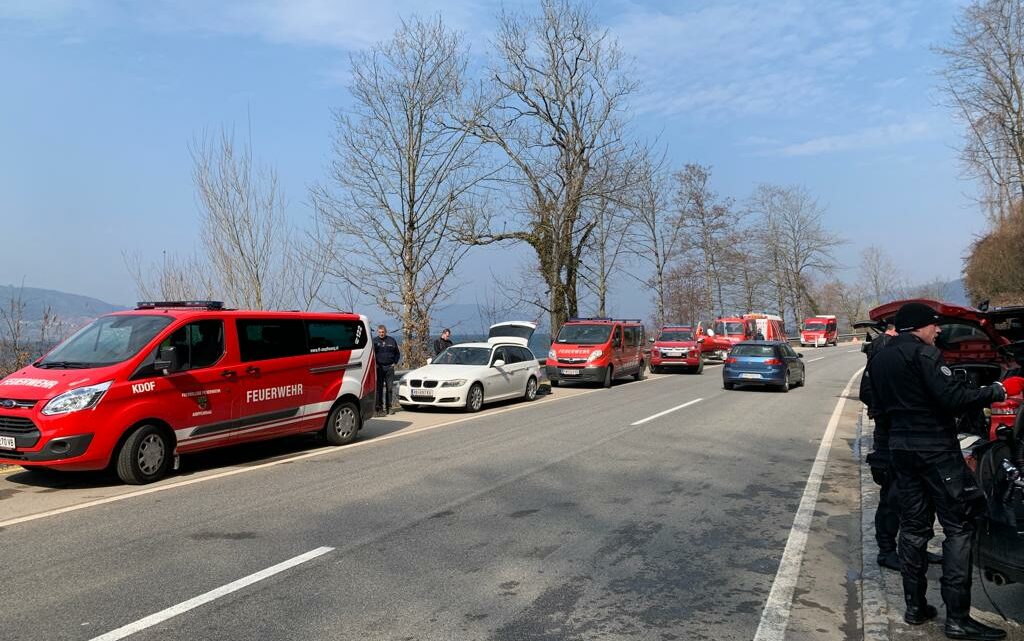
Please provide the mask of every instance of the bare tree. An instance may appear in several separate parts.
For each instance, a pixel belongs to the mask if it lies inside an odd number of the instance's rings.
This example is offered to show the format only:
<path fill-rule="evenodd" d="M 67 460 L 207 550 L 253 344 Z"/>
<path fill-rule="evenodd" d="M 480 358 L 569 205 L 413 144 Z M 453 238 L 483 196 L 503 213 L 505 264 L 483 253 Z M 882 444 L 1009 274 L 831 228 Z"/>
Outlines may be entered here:
<path fill-rule="evenodd" d="M 202 257 L 196 254 L 181 256 L 174 254 L 168 255 L 166 251 L 161 252 L 160 260 L 147 263 L 138 251 L 123 253 L 123 260 L 130 276 L 135 283 L 138 295 L 143 300 L 167 301 L 184 300 L 201 300 L 215 298 L 216 287 L 213 282 L 212 273 Z"/>
<path fill-rule="evenodd" d="M 992 220 L 1002 220 L 1013 202 L 1024 198 L 1024 47 L 1024 2 L 1020 0 L 974 0 L 964 8 L 954 27 L 951 45 L 936 49 L 947 60 L 943 73 L 944 89 L 949 105 L 966 126 L 961 158 L 967 173 L 981 180 Z"/>
<path fill-rule="evenodd" d="M 27 303 L 24 299 L 24 283 L 18 288 L 11 287 L 11 295 L 4 305 L 0 306 L 0 377 L 6 376 L 26 365 L 30 358 L 30 351 L 25 334 L 26 328 L 25 312 Z"/>
<path fill-rule="evenodd" d="M 427 21 L 414 18 L 402 23 L 392 38 L 351 57 L 351 91 L 354 101 L 350 112 L 336 111 L 335 157 L 329 172 L 335 189 L 317 185 L 312 192 L 313 203 L 332 227 L 339 246 L 338 258 L 332 273 L 401 321 L 405 361 L 416 366 L 427 359 L 431 309 L 453 291 L 453 276 L 468 247 L 457 243 L 452 230 L 453 221 L 475 209 L 474 190 L 481 180 L 476 142 L 461 125 L 467 55 L 460 36 L 448 30 L 439 18 Z"/>
<path fill-rule="evenodd" d="M 610 291 L 612 276 L 618 271 L 629 248 L 628 237 L 632 219 L 629 212 L 607 198 L 599 198 L 593 215 L 594 223 L 580 266 L 579 277 L 581 283 L 596 299 L 595 314 L 601 318 L 607 315 L 607 302 Z"/>
<path fill-rule="evenodd" d="M 295 269 L 291 230 L 284 213 L 285 206 L 274 169 L 253 167 L 251 142 L 236 147 L 233 135 L 223 129 L 217 137 L 200 136 L 189 145 L 194 164 L 193 177 L 202 214 L 201 239 L 205 256 L 205 266 L 215 277 L 218 289 L 232 304 L 251 309 L 273 309 L 295 306 L 293 287 Z"/>
<path fill-rule="evenodd" d="M 651 274 L 647 284 L 652 287 L 655 306 L 655 321 L 659 327 L 665 324 L 667 289 L 666 276 L 668 271 L 685 250 L 684 235 L 684 217 L 688 214 L 685 202 L 681 202 L 677 193 L 673 209 L 667 178 L 662 168 L 663 159 L 645 159 L 641 166 L 640 177 L 637 185 L 631 238 L 633 247 L 639 260 L 650 268 Z"/>
<path fill-rule="evenodd" d="M 684 258 L 668 270 L 665 279 L 667 285 L 664 324 L 672 323 L 693 324 L 705 319 L 704 316 L 713 304 L 707 299 L 708 291 L 706 287 L 706 269 L 693 258 Z"/>
<path fill-rule="evenodd" d="M 861 251 L 860 278 L 870 297 L 872 307 L 892 298 L 901 288 L 900 280 L 896 266 L 886 252 L 877 246 L 870 246 Z"/>
<path fill-rule="evenodd" d="M 725 297 L 728 280 L 727 268 L 730 256 L 731 238 L 737 225 L 741 223 L 741 216 L 733 210 L 731 199 L 721 199 L 710 187 L 711 167 L 692 163 L 675 173 L 675 201 L 682 228 L 689 241 L 689 251 L 698 263 L 704 265 L 705 273 L 704 286 L 706 290 L 705 300 L 714 308 L 708 311 L 720 315 L 724 314 L 726 305 Z"/>
<path fill-rule="evenodd" d="M 731 274 L 731 301 L 736 309 L 746 313 L 765 308 L 769 282 L 765 277 L 765 266 L 760 257 L 762 250 L 758 242 L 759 234 L 748 228 L 740 227 L 734 235 L 735 241 L 728 248 L 725 261 Z"/>
<path fill-rule="evenodd" d="M 498 57 L 490 72 L 494 92 L 466 124 L 468 129 L 508 160 L 509 170 L 501 175 L 513 189 L 506 202 L 511 216 L 498 225 L 490 217 L 464 225 L 462 237 L 468 243 L 481 245 L 504 241 L 525 242 L 536 251 L 540 272 L 547 288 L 545 305 L 555 332 L 569 316 L 577 314 L 580 261 L 596 225 L 594 214 L 601 211 L 600 199 L 621 203 L 632 179 L 632 152 L 625 139 L 620 115 L 636 84 L 626 68 L 621 50 L 608 32 L 598 27 L 586 9 L 567 0 L 542 0 L 540 16 L 501 15 L 494 44 Z"/>
<path fill-rule="evenodd" d="M 830 274 L 836 266 L 831 252 L 845 241 L 825 229 L 821 221 L 824 210 L 804 187 L 784 187 L 763 184 L 758 186 L 750 201 L 750 211 L 759 217 L 758 225 L 761 230 L 761 241 L 780 312 L 784 319 L 790 311 L 796 322 L 807 312 L 818 313 L 818 306 L 811 293 L 812 277 L 817 274 Z"/>

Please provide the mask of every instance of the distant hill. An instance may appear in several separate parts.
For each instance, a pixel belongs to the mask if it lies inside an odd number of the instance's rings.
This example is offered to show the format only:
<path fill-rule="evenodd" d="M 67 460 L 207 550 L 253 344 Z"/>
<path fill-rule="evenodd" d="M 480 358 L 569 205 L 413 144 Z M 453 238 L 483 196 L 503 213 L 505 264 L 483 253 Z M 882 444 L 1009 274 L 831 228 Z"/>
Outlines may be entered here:
<path fill-rule="evenodd" d="M 42 320 L 44 312 L 48 307 L 65 329 L 76 328 L 101 315 L 127 308 L 115 305 L 90 297 L 53 290 L 9 285 L 0 285 L 0 306 L 6 314 L 10 312 L 12 301 L 19 299 L 23 305 L 22 320 L 28 327 L 27 335 L 31 336 L 37 329 Z"/>

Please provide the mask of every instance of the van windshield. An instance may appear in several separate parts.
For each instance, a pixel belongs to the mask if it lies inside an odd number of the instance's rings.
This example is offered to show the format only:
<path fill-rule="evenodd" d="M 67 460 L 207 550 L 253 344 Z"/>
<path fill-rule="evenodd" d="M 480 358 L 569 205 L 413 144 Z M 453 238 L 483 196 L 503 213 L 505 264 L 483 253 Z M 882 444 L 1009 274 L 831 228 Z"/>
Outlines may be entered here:
<path fill-rule="evenodd" d="M 725 322 L 721 324 L 724 326 L 724 334 L 729 335 L 743 335 L 744 331 L 742 322 Z"/>
<path fill-rule="evenodd" d="M 660 332 L 659 341 L 672 342 L 693 341 L 693 336 L 692 331 L 688 330 L 667 330 Z"/>
<path fill-rule="evenodd" d="M 603 344 L 608 342 L 612 326 L 608 325 L 571 324 L 573 325 L 563 325 L 557 337 L 557 343 L 586 344 Z"/>
<path fill-rule="evenodd" d="M 826 327 L 825 323 L 821 322 L 810 322 L 805 324 L 805 331 L 825 331 Z"/>
<path fill-rule="evenodd" d="M 488 365 L 491 351 L 490 348 L 457 346 L 453 346 L 444 350 L 436 357 L 431 360 L 432 365 L 438 364 L 443 365 Z"/>
<path fill-rule="evenodd" d="M 61 369 L 103 367 L 122 362 L 135 355 L 174 320 L 170 316 L 133 315 L 129 316 L 111 315 L 99 318 L 72 335 L 35 364 L 35 367 Z"/>

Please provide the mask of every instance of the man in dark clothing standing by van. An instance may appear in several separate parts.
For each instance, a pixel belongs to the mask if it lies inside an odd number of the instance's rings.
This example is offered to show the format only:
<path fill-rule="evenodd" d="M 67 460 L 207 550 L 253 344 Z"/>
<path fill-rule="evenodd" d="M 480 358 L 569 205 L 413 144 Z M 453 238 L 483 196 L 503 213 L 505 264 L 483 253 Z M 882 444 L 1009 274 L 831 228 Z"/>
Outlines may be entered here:
<path fill-rule="evenodd" d="M 433 355 L 435 357 L 449 347 L 450 347 L 454 344 L 450 339 L 451 333 L 449 328 L 444 328 L 441 333 L 439 338 L 434 340 L 433 345 Z"/>
<path fill-rule="evenodd" d="M 890 421 L 889 444 L 900 509 L 899 555 L 906 605 L 904 620 L 911 625 L 922 624 L 938 615 L 936 608 L 926 602 L 927 543 L 934 535 L 932 527 L 936 513 L 944 531 L 941 595 L 946 607 L 945 635 L 955 639 L 999 640 L 1007 633 L 971 619 L 971 542 L 974 531 L 974 520 L 985 508 L 984 494 L 979 490 L 960 452 L 954 421 L 956 413 L 988 405 L 1020 390 L 1024 379 L 1013 376 L 1002 383 L 975 389 L 954 378 L 934 342 L 940 331 L 936 311 L 921 303 L 907 303 L 899 309 L 894 319 L 898 334 L 869 363 L 874 410 Z"/>
<path fill-rule="evenodd" d="M 377 329 L 377 335 L 373 340 L 377 371 L 376 401 L 378 413 L 387 413 L 391 411 L 393 403 L 391 396 L 393 391 L 394 369 L 400 358 L 400 351 L 396 340 L 388 334 L 385 325 L 379 325 Z"/>
<path fill-rule="evenodd" d="M 891 456 L 889 448 L 889 420 L 885 415 L 878 412 L 872 399 L 870 365 L 873 359 L 889 342 L 896 334 L 894 325 L 889 324 L 884 332 L 865 346 L 865 352 L 867 356 L 867 366 L 861 379 L 859 395 L 867 410 L 868 417 L 874 420 L 872 450 L 867 457 L 873 480 L 879 487 L 879 500 L 874 519 L 876 541 L 879 549 L 877 563 L 883 567 L 900 571 L 899 559 L 897 555 L 897 537 L 899 529 L 899 517 L 898 504 L 891 469 Z"/>

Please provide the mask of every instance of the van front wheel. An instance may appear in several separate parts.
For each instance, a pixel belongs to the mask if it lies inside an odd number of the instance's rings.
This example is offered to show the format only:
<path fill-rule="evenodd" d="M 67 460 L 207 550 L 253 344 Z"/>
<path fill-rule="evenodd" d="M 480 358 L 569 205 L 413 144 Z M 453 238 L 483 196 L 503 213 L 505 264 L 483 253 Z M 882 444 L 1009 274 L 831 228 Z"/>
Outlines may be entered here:
<path fill-rule="evenodd" d="M 165 476 L 173 458 L 172 445 L 165 431 L 153 425 L 143 425 L 127 438 L 118 453 L 116 461 L 116 470 L 120 479 L 127 484 L 145 484 L 153 482 Z"/>
<path fill-rule="evenodd" d="M 603 388 L 611 388 L 613 379 L 613 368 L 610 364 L 606 369 L 605 377 L 603 383 Z"/>
<path fill-rule="evenodd" d="M 329 444 L 338 446 L 350 443 L 355 439 L 361 425 L 360 415 L 355 405 L 350 402 L 342 402 L 335 406 L 329 415 L 323 431 L 324 438 Z"/>

